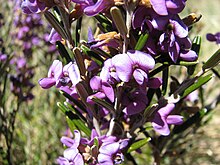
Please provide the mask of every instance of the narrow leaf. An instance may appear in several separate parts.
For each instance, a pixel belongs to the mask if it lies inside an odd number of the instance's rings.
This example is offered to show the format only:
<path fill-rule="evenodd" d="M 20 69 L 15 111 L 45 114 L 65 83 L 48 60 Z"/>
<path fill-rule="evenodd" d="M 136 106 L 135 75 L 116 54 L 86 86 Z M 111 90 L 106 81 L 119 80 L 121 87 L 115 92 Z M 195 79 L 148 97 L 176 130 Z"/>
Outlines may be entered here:
<path fill-rule="evenodd" d="M 99 55 L 92 51 L 87 47 L 85 45 L 81 45 L 81 47 L 80 47 L 85 54 L 87 55 L 93 60 L 100 66 L 102 66 L 102 65 L 104 61 Z"/>
<path fill-rule="evenodd" d="M 133 144 L 128 148 L 127 153 L 129 153 L 138 149 L 148 143 L 151 139 L 150 136 L 149 138 L 143 139 L 133 143 Z"/>
<path fill-rule="evenodd" d="M 100 99 L 96 97 L 93 97 L 92 100 L 99 105 L 105 108 L 114 114 L 115 112 L 115 110 L 113 106 L 109 103 L 104 100 Z"/>
<path fill-rule="evenodd" d="M 61 57 L 65 59 L 67 63 L 71 62 L 72 60 L 68 52 L 63 44 L 59 41 L 58 42 L 57 40 L 56 45 L 61 56 Z"/>
<path fill-rule="evenodd" d="M 192 46 L 191 50 L 195 51 L 199 58 L 200 54 L 201 42 L 201 36 L 197 36 L 193 39 Z M 196 63 L 195 65 L 189 66 L 187 67 L 187 71 L 189 75 L 193 75 L 194 72 L 196 67 Z"/>
<path fill-rule="evenodd" d="M 81 120 L 79 116 L 75 114 L 66 107 L 63 103 L 59 102 L 58 101 L 57 105 L 60 109 L 66 116 L 67 117 L 71 120 L 67 121 L 70 123 L 67 123 L 71 125 L 68 125 L 72 127 L 72 129 L 76 129 L 73 127 L 75 127 L 79 130 L 84 132 L 87 136 L 90 136 L 91 132 L 91 130 L 86 126 L 84 121 Z"/>
<path fill-rule="evenodd" d="M 169 68 L 168 67 L 166 68 L 162 71 L 162 91 L 163 95 L 165 95 L 167 90 L 168 82 L 169 72 Z"/>
<path fill-rule="evenodd" d="M 181 94 L 181 98 L 183 98 L 190 94 L 190 93 L 194 91 L 206 83 L 210 80 L 212 80 L 210 79 L 214 76 L 212 74 L 208 74 L 208 75 L 201 77 L 198 78 L 198 80 L 186 89 L 184 91 L 182 95 Z"/>
<path fill-rule="evenodd" d="M 215 55 L 212 55 L 202 67 L 203 70 L 211 69 L 212 68 L 216 66 L 216 64 L 217 66 L 220 61 L 220 49 L 219 49 L 213 54 Z"/>
<path fill-rule="evenodd" d="M 110 13 L 116 26 L 118 30 L 121 35 L 121 36 L 126 37 L 128 31 L 124 20 L 121 13 L 120 9 L 115 6 L 110 9 Z"/>
<path fill-rule="evenodd" d="M 90 137 L 91 131 L 85 124 L 77 115 L 70 111 L 69 111 L 67 112 L 66 113 L 66 114 L 68 117 L 78 129 L 78 130 L 83 131 L 86 135 Z"/>
<path fill-rule="evenodd" d="M 146 43 L 148 39 L 149 35 L 147 32 L 146 34 L 142 34 L 139 38 L 139 39 L 135 47 L 135 50 L 142 50 L 142 49 Z"/>
<path fill-rule="evenodd" d="M 68 39 L 68 34 L 67 36 L 66 32 L 60 23 L 53 14 L 52 15 L 49 11 L 45 11 L 44 13 L 45 17 L 51 25 L 56 31 L 60 36 L 66 40 Z"/>

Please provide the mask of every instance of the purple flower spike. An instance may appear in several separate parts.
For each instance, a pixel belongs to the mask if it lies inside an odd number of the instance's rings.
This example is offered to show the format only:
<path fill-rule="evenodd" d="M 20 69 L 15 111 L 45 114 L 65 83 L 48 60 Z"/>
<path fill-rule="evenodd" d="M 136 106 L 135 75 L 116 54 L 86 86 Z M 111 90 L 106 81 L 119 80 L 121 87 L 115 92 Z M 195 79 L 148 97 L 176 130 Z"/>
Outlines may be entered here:
<path fill-rule="evenodd" d="M 159 133 L 164 136 L 166 136 L 170 134 L 170 130 L 168 124 L 181 125 L 183 121 L 183 117 L 179 115 L 168 115 L 171 113 L 175 106 L 174 104 L 168 104 L 164 107 L 163 107 L 157 111 L 152 122 L 152 125 L 155 131 Z"/>

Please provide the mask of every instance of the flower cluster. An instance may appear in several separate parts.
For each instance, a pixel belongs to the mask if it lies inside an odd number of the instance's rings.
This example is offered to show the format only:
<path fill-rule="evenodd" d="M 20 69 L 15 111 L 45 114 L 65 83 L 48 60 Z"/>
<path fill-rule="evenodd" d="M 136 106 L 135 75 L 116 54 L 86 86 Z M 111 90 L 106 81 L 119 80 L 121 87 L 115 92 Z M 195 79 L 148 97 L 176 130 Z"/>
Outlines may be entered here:
<path fill-rule="evenodd" d="M 80 133 L 77 129 L 74 132 L 74 139 L 67 137 L 63 137 L 61 138 L 61 142 L 67 147 L 68 147 L 64 152 L 64 157 L 59 157 L 57 161 L 58 163 L 62 165 L 71 164 L 83 165 L 84 163 L 91 164 L 98 164 L 102 165 L 107 164 L 111 165 L 116 164 L 120 164 L 124 159 L 122 153 L 121 154 L 122 149 L 126 147 L 128 143 L 127 139 L 120 140 L 118 141 L 116 137 L 112 136 L 107 136 L 105 135 L 99 136 L 95 130 L 92 130 L 91 137 L 90 139 L 85 138 L 81 138 Z"/>
<path fill-rule="evenodd" d="M 184 9 L 187 0 L 141 0 L 137 1 L 115 0 L 94 0 L 51 1 L 25 0 L 22 4 L 23 12 L 28 14 L 33 13 L 43 12 L 48 20 L 54 28 L 51 32 L 50 38 L 52 43 L 61 43 L 60 52 L 65 62 L 54 60 L 48 72 L 47 77 L 40 79 L 39 83 L 42 88 L 47 89 L 54 86 L 64 93 L 75 112 L 70 111 L 75 115 L 78 115 L 92 131 L 90 141 L 86 138 L 82 138 L 78 130 L 74 130 L 74 139 L 64 137 L 60 140 L 67 148 L 64 152 L 64 156 L 58 159 L 59 164 L 101 164 L 105 165 L 109 164 L 119 164 L 123 159 L 124 152 L 134 140 L 132 137 L 137 137 L 136 130 L 147 123 L 151 123 L 153 129 L 160 135 L 167 136 L 171 133 L 169 125 L 179 125 L 183 123 L 183 118 L 179 113 L 175 105 L 178 101 L 171 101 L 164 99 L 165 93 L 161 92 L 161 85 L 164 90 L 167 83 L 165 71 L 171 65 L 179 65 L 181 61 L 188 62 L 193 62 L 197 60 L 197 53 L 191 49 L 192 44 L 188 36 L 189 30 L 188 26 L 194 22 L 186 23 L 187 19 L 181 19 L 178 14 Z M 82 19 L 84 15 L 97 18 L 97 25 L 100 33 L 93 34 L 93 29 L 89 27 L 88 34 L 88 42 L 84 41 L 80 42 L 78 34 L 74 40 L 70 34 L 70 25 L 76 22 L 77 32 L 79 32 Z M 64 49 L 68 48 L 73 53 L 74 57 Z M 157 104 L 155 107 L 150 106 L 153 102 Z M 51 10 L 57 14 L 52 14 Z M 163 76 L 161 76 L 160 72 L 163 72 Z M 154 98 L 154 93 L 158 98 Z"/>

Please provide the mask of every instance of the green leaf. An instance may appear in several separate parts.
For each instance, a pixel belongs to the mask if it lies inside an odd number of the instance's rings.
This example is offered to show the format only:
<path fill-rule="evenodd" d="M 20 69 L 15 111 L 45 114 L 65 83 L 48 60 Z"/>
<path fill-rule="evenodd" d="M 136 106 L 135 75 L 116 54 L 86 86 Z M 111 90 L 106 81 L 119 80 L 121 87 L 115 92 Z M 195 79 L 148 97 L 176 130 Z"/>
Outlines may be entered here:
<path fill-rule="evenodd" d="M 98 25 L 103 32 L 109 32 L 115 30 L 112 28 L 112 24 L 110 20 L 103 15 L 101 14 L 99 14 L 94 17 L 99 21 Z"/>
<path fill-rule="evenodd" d="M 51 25 L 56 31 L 60 36 L 66 40 L 68 39 L 68 36 L 66 32 L 60 23 L 54 15 L 48 11 L 45 11 L 44 13 L 45 17 Z"/>
<path fill-rule="evenodd" d="M 201 42 L 201 36 L 197 36 L 193 39 L 192 43 L 192 47 L 191 50 L 195 51 L 197 54 L 199 58 L 200 54 Z M 189 75 L 193 75 L 194 72 L 196 67 L 196 64 L 194 65 L 191 66 L 191 65 L 187 67 L 187 71 Z"/>
<path fill-rule="evenodd" d="M 173 132 L 175 134 L 181 133 L 182 132 L 188 129 L 189 127 L 190 129 L 193 124 L 201 122 L 201 121 L 204 117 L 204 116 L 208 114 L 208 112 L 205 108 L 203 109 L 202 109 L 194 114 L 194 115 L 189 118 L 180 125 L 174 127 Z"/>
<path fill-rule="evenodd" d="M 66 114 L 71 121 L 77 128 L 78 130 L 83 131 L 89 138 L 91 134 L 91 131 L 85 124 L 78 116 L 79 115 L 77 115 L 70 111 L 66 112 Z"/>
<path fill-rule="evenodd" d="M 110 13 L 112 17 L 112 18 L 117 29 L 122 37 L 126 37 L 126 36 L 128 32 L 128 30 L 125 22 L 120 9 L 118 7 L 114 6 L 110 9 Z"/>
<path fill-rule="evenodd" d="M 198 78 L 198 80 L 186 89 L 184 91 L 182 95 L 181 94 L 181 98 L 184 98 L 185 97 L 200 87 L 206 83 L 210 80 L 211 80 L 211 79 L 213 76 L 213 74 L 208 74 L 208 75 L 201 77 Z"/>
<path fill-rule="evenodd" d="M 74 130 L 77 130 L 77 128 L 74 123 L 73 121 L 72 123 L 72 119 L 71 121 L 66 115 L 66 120 L 69 127 L 72 133 L 74 133 Z"/>
<path fill-rule="evenodd" d="M 76 28 L 75 31 L 76 29 L 75 38 L 75 43 L 77 47 L 80 41 L 81 28 L 82 24 L 82 18 L 81 16 L 78 20 L 77 18 L 76 24 Z"/>
<path fill-rule="evenodd" d="M 66 116 L 68 119 L 67 121 L 70 128 L 73 129 L 77 128 L 79 130 L 83 132 L 89 137 L 90 137 L 91 131 L 85 124 L 86 123 L 81 120 L 79 116 L 75 114 L 66 107 L 63 103 L 59 102 L 58 101 L 57 105 L 60 109 Z"/>
<path fill-rule="evenodd" d="M 150 137 L 148 138 L 146 138 L 133 143 L 129 148 L 128 147 L 127 153 L 129 153 L 138 149 L 148 143 L 151 139 Z"/>
<path fill-rule="evenodd" d="M 199 57 L 200 52 L 201 44 L 202 39 L 201 41 L 201 36 L 197 36 L 193 39 L 192 43 L 192 47 L 191 50 L 195 51 Z"/>
<path fill-rule="evenodd" d="M 94 138 L 94 145 L 97 147 L 99 147 L 99 140 L 96 138 Z"/>
<path fill-rule="evenodd" d="M 184 66 L 193 66 L 199 63 L 199 61 L 188 62 L 186 61 L 181 61 L 180 60 L 179 65 Z"/>
<path fill-rule="evenodd" d="M 63 44 L 59 41 L 57 41 L 56 44 L 57 50 L 58 48 L 59 53 L 63 59 L 64 58 L 66 61 L 66 63 L 68 63 L 72 61 L 72 60 L 68 52 Z"/>
<path fill-rule="evenodd" d="M 203 70 L 211 69 L 212 68 L 219 64 L 220 60 L 220 49 L 219 49 L 213 54 L 215 55 L 212 55 L 202 67 Z"/>
<path fill-rule="evenodd" d="M 79 102 L 73 99 L 69 94 L 64 91 L 60 90 L 62 91 L 59 91 L 59 92 L 72 102 L 74 103 L 72 104 L 74 104 L 78 107 L 83 111 L 86 112 L 86 108 Z"/>
<path fill-rule="evenodd" d="M 149 35 L 147 32 L 146 34 L 142 34 L 139 38 L 139 39 L 135 47 L 135 50 L 141 50 L 144 46 L 146 43 L 148 39 Z"/>
<path fill-rule="evenodd" d="M 165 95 L 167 90 L 168 82 L 169 72 L 169 68 L 168 67 L 166 68 L 162 71 L 162 94 Z"/>
<path fill-rule="evenodd" d="M 81 45 L 81 47 L 80 47 L 83 52 L 87 55 L 93 60 L 100 66 L 102 66 L 102 65 L 104 61 L 99 55 L 92 51 L 87 47 L 85 45 Z"/>
<path fill-rule="evenodd" d="M 105 108 L 114 114 L 115 112 L 115 110 L 113 106 L 109 103 L 104 100 L 100 99 L 96 97 L 93 97 L 92 100 L 97 104 Z"/>

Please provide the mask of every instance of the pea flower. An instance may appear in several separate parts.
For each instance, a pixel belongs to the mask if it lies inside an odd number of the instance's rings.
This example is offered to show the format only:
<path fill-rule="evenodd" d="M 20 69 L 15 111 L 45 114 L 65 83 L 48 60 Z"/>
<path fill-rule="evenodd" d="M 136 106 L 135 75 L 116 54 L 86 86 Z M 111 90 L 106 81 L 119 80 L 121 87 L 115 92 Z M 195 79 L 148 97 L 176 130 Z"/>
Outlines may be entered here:
<path fill-rule="evenodd" d="M 90 85 L 93 91 L 94 91 L 98 92 L 94 94 L 89 96 L 87 99 L 87 102 L 91 102 L 91 98 L 95 96 L 96 97 L 102 99 L 106 97 L 112 102 L 114 102 L 114 91 L 112 87 L 108 82 L 102 81 L 101 77 L 95 76 L 90 80 Z"/>
<path fill-rule="evenodd" d="M 50 68 L 49 69 L 48 73 L 48 77 L 40 79 L 39 82 L 39 84 L 42 88 L 47 89 L 59 83 L 59 79 L 61 78 L 63 72 L 62 70 L 63 66 L 61 61 L 57 60 L 54 60 Z"/>
<path fill-rule="evenodd" d="M 60 88 L 61 86 L 65 86 L 69 84 L 70 83 L 71 85 L 69 86 L 74 86 L 79 82 L 81 78 L 80 77 L 80 73 L 78 67 L 75 63 L 71 62 L 66 65 L 63 68 L 62 62 L 58 60 L 54 60 L 54 61 L 51 66 L 48 72 L 48 77 L 40 79 L 39 82 L 39 83 L 42 88 L 47 89 L 55 85 L 56 85 L 57 88 Z"/>
<path fill-rule="evenodd" d="M 220 44 L 220 32 L 218 32 L 214 34 L 208 33 L 206 36 L 207 40 L 212 42 L 216 42 L 216 44 Z"/>
<path fill-rule="evenodd" d="M 162 15 L 175 14 L 179 13 L 184 9 L 186 0 L 150 0 L 150 2 L 152 6 L 153 10 L 154 9 L 157 14 Z"/>
<path fill-rule="evenodd" d="M 95 4 L 94 1 L 90 0 L 72 0 L 72 2 L 76 2 L 75 3 L 80 5 L 83 10 L 84 13 L 89 16 L 94 16 L 101 12 L 102 12 L 109 7 L 114 4 L 114 1 L 112 0 L 98 0 Z"/>
<path fill-rule="evenodd" d="M 170 130 L 168 125 L 172 124 L 177 125 L 178 125 L 182 124 L 183 120 L 183 117 L 179 115 L 168 115 L 171 113 L 175 106 L 174 104 L 167 104 L 167 105 L 159 109 L 156 113 L 153 120 L 152 121 L 152 125 L 155 131 L 159 133 L 164 136 L 166 136 L 170 134 Z"/>
<path fill-rule="evenodd" d="M 79 147 L 81 138 L 80 134 L 81 133 L 77 130 L 74 131 L 75 138 L 73 139 L 67 137 L 63 137 L 62 136 L 61 141 L 65 146 L 69 147 L 64 151 L 64 157 L 60 157 L 57 159 L 57 163 L 61 165 L 67 165 L 71 164 L 84 165 L 83 157 L 82 156 L 79 152 L 78 147 Z"/>
<path fill-rule="evenodd" d="M 43 2 L 39 0 L 24 0 L 21 5 L 21 8 L 24 13 L 29 14 L 34 13 L 38 13 L 42 11 L 46 8 L 46 4 Z"/>
<path fill-rule="evenodd" d="M 146 93 L 144 90 L 137 89 L 137 90 L 129 92 L 127 92 L 125 91 L 122 96 L 122 105 L 126 107 L 123 110 L 123 112 L 127 115 L 133 115 L 141 112 L 146 108 L 148 101 Z"/>
<path fill-rule="evenodd" d="M 127 146 L 129 140 L 125 139 L 117 141 L 116 138 L 114 138 L 110 136 L 102 140 L 103 143 L 102 144 L 99 150 L 98 161 L 100 165 L 108 165 L 121 164 L 124 160 L 123 154 L 122 154 L 121 150 Z"/>
<path fill-rule="evenodd" d="M 114 64 L 116 71 L 117 75 L 121 81 L 128 82 L 132 77 L 133 76 L 136 81 L 139 85 L 141 85 L 145 82 L 147 82 L 148 77 L 147 75 L 148 71 L 154 68 L 155 62 L 152 56 L 146 53 L 139 51 L 128 51 L 127 53 L 115 55 L 112 59 L 112 63 Z"/>

